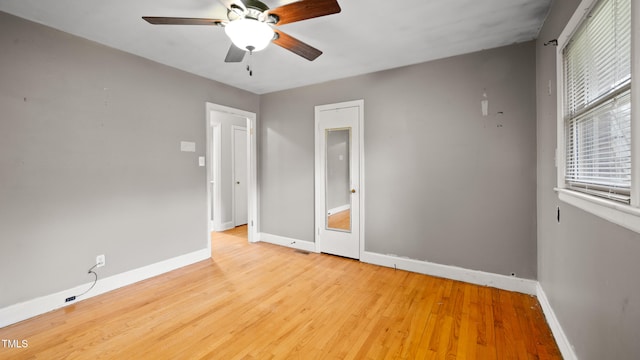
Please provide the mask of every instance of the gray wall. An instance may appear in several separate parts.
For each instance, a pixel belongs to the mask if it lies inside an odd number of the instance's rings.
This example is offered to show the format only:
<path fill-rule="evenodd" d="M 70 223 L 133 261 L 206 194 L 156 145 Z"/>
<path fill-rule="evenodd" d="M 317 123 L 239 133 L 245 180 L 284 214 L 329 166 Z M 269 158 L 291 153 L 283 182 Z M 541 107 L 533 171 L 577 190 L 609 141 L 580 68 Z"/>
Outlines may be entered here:
<path fill-rule="evenodd" d="M 261 96 L 259 157 L 260 210 L 262 232 L 309 241 L 314 241 L 314 106 L 357 99 L 365 100 L 365 124 L 366 250 L 501 274 L 515 273 L 524 278 L 536 278 L 535 42 L 510 46 Z M 490 115 L 482 118 L 480 102 L 485 88 L 488 94 Z"/>
<path fill-rule="evenodd" d="M 87 269 L 94 264 L 96 254 L 106 254 L 107 266 L 98 270 L 101 277 L 113 275 L 207 247 L 206 170 L 197 166 L 197 157 L 205 152 L 205 105 L 207 101 L 256 112 L 260 108 L 258 96 L 198 77 L 0 12 L 0 213 L 0 303 L 2 307 L 66 289 L 88 282 Z M 179 152 L 182 140 L 197 142 L 196 154 Z"/>
<path fill-rule="evenodd" d="M 636 359 L 640 353 L 640 288 L 638 284 L 640 244 L 640 235 L 603 220 L 559 201 L 553 189 L 556 184 L 556 170 L 554 160 L 556 144 L 556 87 L 555 48 L 542 46 L 544 42 L 558 37 L 580 2 L 579 0 L 553 1 L 552 10 L 540 34 L 536 45 L 537 53 L 537 97 L 538 217 L 538 278 L 558 319 L 580 359 Z M 556 219 L 557 206 L 561 211 L 560 224 Z M 548 95 L 548 82 L 552 81 L 552 95 Z"/>

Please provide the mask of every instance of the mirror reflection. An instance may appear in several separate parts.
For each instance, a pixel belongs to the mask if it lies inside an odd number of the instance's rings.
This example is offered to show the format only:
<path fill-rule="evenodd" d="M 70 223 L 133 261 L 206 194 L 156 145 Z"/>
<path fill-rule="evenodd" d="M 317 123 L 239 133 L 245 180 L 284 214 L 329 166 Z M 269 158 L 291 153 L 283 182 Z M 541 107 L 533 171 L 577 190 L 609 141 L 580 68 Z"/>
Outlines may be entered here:
<path fill-rule="evenodd" d="M 350 167 L 350 148 L 351 128 L 345 129 L 330 129 L 326 130 L 326 142 L 325 171 L 326 177 L 325 182 L 325 186 L 327 217 L 326 221 L 327 229 L 351 232 L 351 210 Z"/>

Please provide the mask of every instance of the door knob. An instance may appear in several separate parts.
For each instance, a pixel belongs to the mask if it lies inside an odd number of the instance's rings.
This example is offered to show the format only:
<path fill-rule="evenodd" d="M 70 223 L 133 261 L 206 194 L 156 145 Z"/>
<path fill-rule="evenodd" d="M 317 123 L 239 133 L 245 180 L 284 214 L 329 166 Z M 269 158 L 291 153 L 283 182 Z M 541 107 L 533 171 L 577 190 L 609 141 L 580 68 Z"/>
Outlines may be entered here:
<path fill-rule="evenodd" d="M 355 189 L 351 189 L 351 193 L 355 193 L 357 191 Z"/>
<path fill-rule="evenodd" d="M 238 182 L 237 180 L 237 184 L 240 184 L 239 180 Z"/>

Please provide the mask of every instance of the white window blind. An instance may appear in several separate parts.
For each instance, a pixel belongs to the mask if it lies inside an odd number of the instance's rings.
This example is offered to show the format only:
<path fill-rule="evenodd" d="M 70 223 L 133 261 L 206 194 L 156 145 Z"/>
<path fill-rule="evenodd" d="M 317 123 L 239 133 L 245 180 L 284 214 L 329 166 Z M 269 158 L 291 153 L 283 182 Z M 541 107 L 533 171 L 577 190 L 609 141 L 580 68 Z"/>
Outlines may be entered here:
<path fill-rule="evenodd" d="M 631 6 L 631 0 L 603 0 L 598 2 L 573 35 L 563 50 L 565 148 L 565 183 L 568 188 L 619 201 L 629 203 L 631 184 Z"/>

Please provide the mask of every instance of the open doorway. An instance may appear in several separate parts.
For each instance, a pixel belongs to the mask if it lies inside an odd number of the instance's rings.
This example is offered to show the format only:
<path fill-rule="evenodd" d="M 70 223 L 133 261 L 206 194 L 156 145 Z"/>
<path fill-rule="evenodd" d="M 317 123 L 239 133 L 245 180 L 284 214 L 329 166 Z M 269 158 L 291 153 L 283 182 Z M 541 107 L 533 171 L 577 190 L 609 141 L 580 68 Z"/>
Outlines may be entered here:
<path fill-rule="evenodd" d="M 256 114 L 254 113 L 211 103 L 207 103 L 206 141 L 207 145 L 207 198 L 209 233 L 224 231 L 240 226 L 246 229 L 249 242 L 257 241 L 258 226 L 257 211 L 257 178 L 256 155 Z"/>

